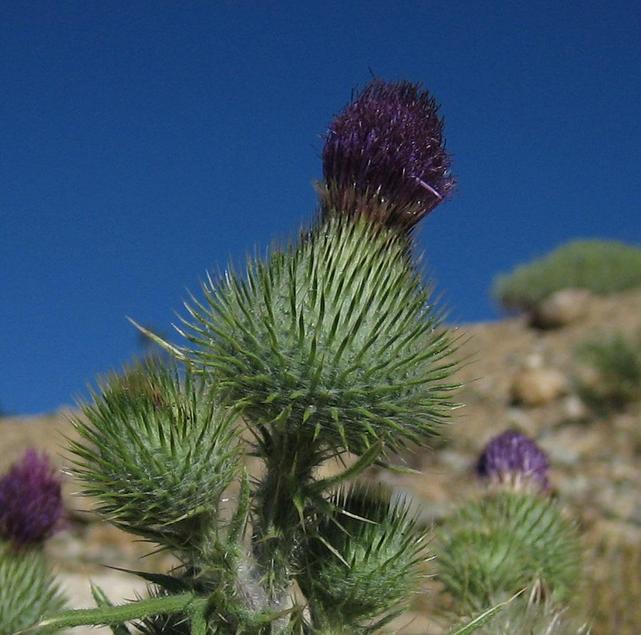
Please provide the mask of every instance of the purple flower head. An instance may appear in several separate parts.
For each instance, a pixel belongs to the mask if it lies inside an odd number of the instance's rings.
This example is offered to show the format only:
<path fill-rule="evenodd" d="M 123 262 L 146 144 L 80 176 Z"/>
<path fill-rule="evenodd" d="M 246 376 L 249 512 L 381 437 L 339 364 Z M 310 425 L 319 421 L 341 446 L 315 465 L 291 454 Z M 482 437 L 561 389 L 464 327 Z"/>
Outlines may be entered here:
<path fill-rule="evenodd" d="M 50 463 L 46 454 L 38 454 L 36 450 L 29 449 L 19 462 L 15 463 L 0 480 L 0 535 L 18 546 L 40 543 L 50 536 L 59 525 L 63 514 L 61 483 Z"/>
<path fill-rule="evenodd" d="M 424 216 L 437 206 L 453 188 L 454 180 L 450 173 L 450 159 L 444 147 L 443 121 L 438 114 L 438 103 L 417 85 L 405 81 L 389 83 L 376 79 L 369 83 L 329 126 L 322 155 L 325 184 L 321 193 L 325 212 L 361 214 L 390 226 L 398 227 L 408 231 Z"/>
<path fill-rule="evenodd" d="M 481 478 L 500 483 L 523 484 L 530 484 L 541 490 L 547 490 L 549 486 L 548 479 L 549 461 L 543 450 L 531 439 L 516 431 L 509 430 L 490 440 L 479 458 L 476 469 L 477 473 Z"/>

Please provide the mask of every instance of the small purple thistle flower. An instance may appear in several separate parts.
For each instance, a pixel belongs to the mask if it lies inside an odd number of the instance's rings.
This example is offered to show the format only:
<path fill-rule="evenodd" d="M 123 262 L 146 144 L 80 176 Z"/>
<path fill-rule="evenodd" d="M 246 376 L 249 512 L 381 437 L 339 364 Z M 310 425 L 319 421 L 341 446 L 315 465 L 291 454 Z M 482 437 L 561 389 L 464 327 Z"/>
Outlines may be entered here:
<path fill-rule="evenodd" d="M 28 449 L 19 462 L 15 463 L 0 480 L 0 535 L 19 546 L 41 543 L 53 533 L 58 527 L 63 515 L 61 483 L 50 463 L 48 456 L 44 453 L 40 454 L 34 449 Z"/>
<path fill-rule="evenodd" d="M 454 186 L 454 180 L 450 173 L 450 159 L 444 147 L 443 121 L 438 114 L 438 105 L 434 98 L 414 84 L 404 81 L 389 83 L 376 79 L 369 83 L 329 126 L 322 155 L 325 184 L 321 192 L 324 212 L 362 214 L 385 225 L 398 227 L 408 231 L 446 197 Z"/>
<path fill-rule="evenodd" d="M 522 434 L 511 429 L 490 440 L 481 454 L 476 467 L 477 474 L 482 478 L 495 482 L 516 484 L 529 483 L 544 491 L 549 488 L 548 476 L 549 462 L 545 453 L 533 440 Z"/>

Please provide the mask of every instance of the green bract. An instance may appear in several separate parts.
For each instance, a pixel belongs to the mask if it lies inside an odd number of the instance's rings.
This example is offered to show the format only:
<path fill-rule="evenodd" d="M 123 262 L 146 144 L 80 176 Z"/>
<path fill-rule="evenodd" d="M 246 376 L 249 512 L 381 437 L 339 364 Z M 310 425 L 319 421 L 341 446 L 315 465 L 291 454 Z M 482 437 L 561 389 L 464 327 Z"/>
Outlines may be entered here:
<path fill-rule="evenodd" d="M 103 394 L 94 396 L 93 403 L 83 408 L 84 417 L 73 421 L 81 440 L 72 443 L 77 475 L 85 482 L 85 493 L 98 499 L 100 513 L 119 526 L 165 545 L 180 548 L 190 543 L 198 543 L 208 524 L 212 522 L 223 491 L 237 475 L 239 453 L 233 416 L 210 400 L 202 381 L 187 372 L 181 377 L 176 369 L 164 369 L 152 363 L 121 378 L 113 377 L 103 386 Z"/>
<path fill-rule="evenodd" d="M 299 585 L 310 602 L 310 610 L 316 626 L 347 633 L 365 632 L 370 620 L 385 613 L 406 607 L 424 575 L 423 565 L 426 559 L 425 533 L 418 529 L 404 502 L 390 504 L 389 498 L 378 493 L 355 488 L 341 491 L 331 498 L 336 511 L 324 518 L 310 539 L 302 575 L 298 577 Z"/>
<path fill-rule="evenodd" d="M 36 549 L 26 549 L 16 550 L 5 544 L 0 544 L 0 635 L 13 635 L 18 631 L 34 624 L 44 617 L 62 609 L 65 604 L 65 600 L 57 585 L 41 551 Z"/>
<path fill-rule="evenodd" d="M 567 609 L 558 608 L 548 603 L 532 602 L 525 598 L 518 598 L 497 613 L 495 617 L 479 630 L 475 631 L 478 635 L 589 635 L 590 629 L 569 615 Z"/>
<path fill-rule="evenodd" d="M 464 505 L 442 528 L 442 536 L 437 545 L 438 576 L 448 592 L 454 596 L 461 606 L 474 610 L 486 608 L 528 587 L 536 586 L 544 596 L 559 602 L 567 600 L 577 585 L 580 569 L 580 548 L 574 526 L 564 518 L 553 500 L 523 491 L 500 491 Z"/>
<path fill-rule="evenodd" d="M 376 441 L 391 450 L 432 435 L 451 410 L 450 385 L 444 383 L 451 375 L 452 363 L 444 358 L 451 352 L 451 339 L 439 325 L 439 317 L 428 304 L 428 295 L 407 255 L 407 240 L 394 231 L 335 217 L 312 231 L 298 247 L 274 253 L 264 262 L 251 262 L 244 278 L 230 273 L 218 283 L 209 282 L 204 288 L 205 302 L 190 306 L 191 321 L 185 334 L 193 347 L 185 353 L 194 363 L 212 373 L 221 398 L 227 403 L 240 406 L 251 423 L 258 427 L 268 424 L 339 451 L 362 453 Z"/>

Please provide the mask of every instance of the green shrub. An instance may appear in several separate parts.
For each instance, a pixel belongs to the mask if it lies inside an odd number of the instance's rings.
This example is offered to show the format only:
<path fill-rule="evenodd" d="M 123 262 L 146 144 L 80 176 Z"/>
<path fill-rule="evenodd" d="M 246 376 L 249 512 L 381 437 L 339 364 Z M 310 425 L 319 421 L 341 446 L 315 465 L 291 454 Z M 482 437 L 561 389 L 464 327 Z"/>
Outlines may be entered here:
<path fill-rule="evenodd" d="M 595 371 L 594 375 L 579 380 L 579 390 L 585 400 L 593 406 L 619 408 L 641 399 L 641 338 L 632 339 L 616 332 L 608 337 L 595 339 L 582 343 L 577 350 L 577 358 Z"/>
<path fill-rule="evenodd" d="M 493 297 L 507 309 L 517 309 L 530 310 L 553 292 L 566 288 L 581 288 L 588 289 L 596 294 L 605 295 L 626 289 L 641 286 L 641 249 L 615 241 L 589 240 L 571 242 L 558 248 L 549 254 L 528 264 L 518 266 L 512 273 L 500 275 L 495 279 L 493 286 Z"/>

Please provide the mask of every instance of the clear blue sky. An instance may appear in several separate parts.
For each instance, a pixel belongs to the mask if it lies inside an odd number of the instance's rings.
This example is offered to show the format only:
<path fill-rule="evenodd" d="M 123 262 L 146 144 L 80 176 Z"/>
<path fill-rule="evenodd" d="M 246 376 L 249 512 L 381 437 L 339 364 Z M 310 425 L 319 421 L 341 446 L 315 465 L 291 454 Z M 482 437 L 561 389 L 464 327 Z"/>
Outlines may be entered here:
<path fill-rule="evenodd" d="M 352 89 L 367 82 L 371 71 L 384 79 L 420 81 L 440 100 L 459 186 L 455 196 L 424 221 L 419 239 L 455 321 L 477 321 L 498 316 L 487 291 L 493 276 L 575 237 L 607 237 L 641 243 L 641 4 L 631 2 L 317 1 L 31 1 L 0 2 L 0 405 L 9 412 L 34 413 L 70 403 L 98 373 L 123 365 L 139 347 L 137 337 L 124 315 L 166 331 L 188 288 L 196 289 L 204 273 L 291 233 L 310 218 L 316 204 L 312 184 L 320 175 L 321 136 L 331 117 L 347 103 Z"/>

